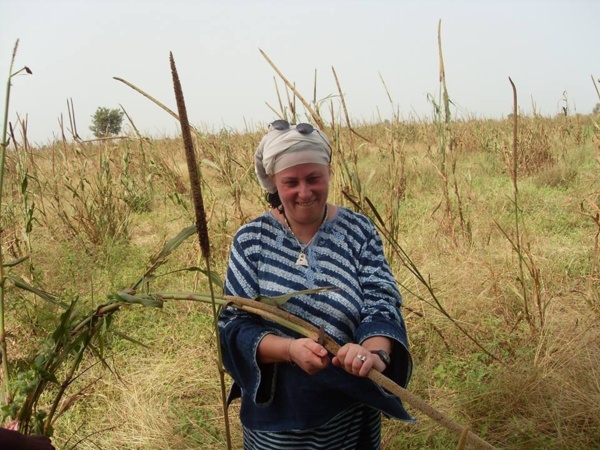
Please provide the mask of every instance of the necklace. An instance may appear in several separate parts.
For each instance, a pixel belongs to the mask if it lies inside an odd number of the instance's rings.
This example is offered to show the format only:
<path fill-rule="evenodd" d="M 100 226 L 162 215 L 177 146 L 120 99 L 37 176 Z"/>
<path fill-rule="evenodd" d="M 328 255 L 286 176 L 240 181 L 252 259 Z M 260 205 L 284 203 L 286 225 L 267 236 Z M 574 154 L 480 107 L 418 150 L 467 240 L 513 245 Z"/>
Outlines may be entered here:
<path fill-rule="evenodd" d="M 319 230 L 318 229 L 308 243 L 304 244 L 300 242 L 294 233 L 290 225 L 282 205 L 280 211 L 282 214 L 285 221 L 286 225 L 292 234 L 298 245 L 300 249 L 295 265 L 300 266 L 308 266 L 308 260 L 305 252 L 307 248 L 313 241 Z M 319 226 L 319 228 L 327 221 L 328 215 L 328 208 L 326 204 L 324 213 L 323 218 Z"/>

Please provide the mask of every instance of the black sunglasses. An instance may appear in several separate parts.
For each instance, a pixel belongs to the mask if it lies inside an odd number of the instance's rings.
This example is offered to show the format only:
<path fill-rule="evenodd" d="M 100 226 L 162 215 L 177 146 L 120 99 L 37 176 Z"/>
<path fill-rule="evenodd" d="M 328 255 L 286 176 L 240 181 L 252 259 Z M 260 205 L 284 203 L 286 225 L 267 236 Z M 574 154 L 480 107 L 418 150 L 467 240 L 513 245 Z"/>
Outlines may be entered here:
<path fill-rule="evenodd" d="M 329 162 L 331 162 L 332 157 L 331 146 L 318 130 L 315 129 L 311 124 L 305 123 L 300 123 L 295 126 L 295 130 L 301 134 L 306 135 L 316 132 L 321 138 L 330 150 L 329 155 Z M 289 122 L 283 119 L 279 119 L 272 122 L 268 127 L 273 130 L 282 131 L 289 130 L 291 126 Z"/>
<path fill-rule="evenodd" d="M 288 121 L 281 119 L 276 120 L 270 124 L 270 127 L 275 130 L 282 131 L 290 129 L 291 125 Z M 314 127 L 310 124 L 306 123 L 300 123 L 295 126 L 296 131 L 300 133 L 305 135 L 310 134 L 315 131 Z"/>

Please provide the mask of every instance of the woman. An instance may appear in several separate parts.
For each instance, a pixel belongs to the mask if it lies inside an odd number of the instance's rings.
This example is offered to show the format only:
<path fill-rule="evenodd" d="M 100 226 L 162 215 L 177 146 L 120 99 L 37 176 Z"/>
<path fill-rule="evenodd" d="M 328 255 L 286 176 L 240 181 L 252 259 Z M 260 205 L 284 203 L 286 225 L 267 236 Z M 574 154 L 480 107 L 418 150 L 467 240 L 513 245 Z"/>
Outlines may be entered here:
<path fill-rule="evenodd" d="M 381 413 L 404 420 L 412 420 L 397 398 L 385 392 L 366 377 L 371 369 L 382 372 L 404 387 L 411 376 L 412 365 L 404 322 L 400 311 L 402 299 L 383 253 L 382 242 L 373 224 L 364 216 L 327 202 L 331 169 L 331 148 L 325 134 L 308 124 L 291 125 L 280 119 L 270 125 L 255 154 L 255 170 L 272 209 L 239 229 L 233 241 L 226 279 L 226 294 L 248 298 L 270 296 L 319 287 L 332 286 L 336 289 L 291 298 L 281 308 L 319 327 L 323 326 L 326 333 L 342 346 L 336 355 L 330 355 L 322 345 L 263 318 L 229 307 L 221 313 L 219 324 L 224 366 L 235 380 L 228 401 L 241 397 L 241 419 L 244 436 L 244 449 L 380 449 Z"/>

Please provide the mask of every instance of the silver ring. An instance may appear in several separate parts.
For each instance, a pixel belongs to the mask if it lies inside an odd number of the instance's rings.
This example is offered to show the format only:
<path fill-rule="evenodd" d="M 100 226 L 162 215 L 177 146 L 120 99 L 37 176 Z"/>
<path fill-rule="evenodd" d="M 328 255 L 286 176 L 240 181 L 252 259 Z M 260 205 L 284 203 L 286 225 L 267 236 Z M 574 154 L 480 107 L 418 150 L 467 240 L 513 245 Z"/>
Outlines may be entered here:
<path fill-rule="evenodd" d="M 359 354 L 355 357 L 358 358 L 360 361 L 365 362 L 367 358 L 365 355 L 363 355 Z"/>

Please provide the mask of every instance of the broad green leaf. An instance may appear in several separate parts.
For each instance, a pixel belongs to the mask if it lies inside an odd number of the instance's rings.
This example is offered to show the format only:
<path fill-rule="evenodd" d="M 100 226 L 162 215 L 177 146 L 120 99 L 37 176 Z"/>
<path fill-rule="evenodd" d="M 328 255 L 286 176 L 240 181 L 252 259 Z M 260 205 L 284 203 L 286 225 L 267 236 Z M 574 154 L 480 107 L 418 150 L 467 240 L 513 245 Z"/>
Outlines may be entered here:
<path fill-rule="evenodd" d="M 133 288 L 136 289 L 149 279 L 153 272 L 164 263 L 169 255 L 192 235 L 196 232 L 196 226 L 192 225 L 184 229 L 176 236 L 167 242 L 160 252 L 153 259 L 151 263 L 151 268 L 138 280 L 134 283 Z"/>
<path fill-rule="evenodd" d="M 196 227 L 197 226 L 193 225 L 188 227 L 183 230 L 176 236 L 167 242 L 157 257 L 157 259 L 161 259 L 166 257 L 170 254 L 186 240 L 196 232 Z"/>

